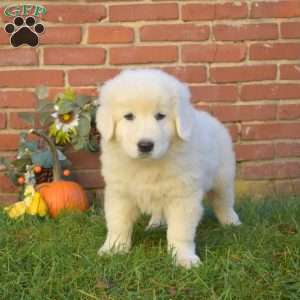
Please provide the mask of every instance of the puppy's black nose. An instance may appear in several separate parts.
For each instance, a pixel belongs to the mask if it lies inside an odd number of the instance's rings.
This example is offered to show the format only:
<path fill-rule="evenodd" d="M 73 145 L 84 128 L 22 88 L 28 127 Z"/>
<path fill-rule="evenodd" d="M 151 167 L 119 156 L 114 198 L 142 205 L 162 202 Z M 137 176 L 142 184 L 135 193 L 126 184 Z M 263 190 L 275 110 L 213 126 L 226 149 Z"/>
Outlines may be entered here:
<path fill-rule="evenodd" d="M 143 140 L 139 141 L 137 145 L 138 145 L 138 148 L 141 153 L 148 153 L 152 151 L 154 146 L 154 143 L 152 141 L 146 140 Z"/>

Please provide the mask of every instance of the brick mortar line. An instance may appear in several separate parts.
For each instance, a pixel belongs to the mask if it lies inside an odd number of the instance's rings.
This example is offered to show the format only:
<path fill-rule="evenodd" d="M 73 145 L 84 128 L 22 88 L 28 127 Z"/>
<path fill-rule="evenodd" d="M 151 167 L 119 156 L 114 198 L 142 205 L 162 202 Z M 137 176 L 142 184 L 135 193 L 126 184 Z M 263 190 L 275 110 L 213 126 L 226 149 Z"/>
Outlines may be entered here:
<path fill-rule="evenodd" d="M 102 48 L 104 49 L 114 47 L 119 48 L 123 48 L 135 46 L 167 46 L 198 45 L 212 45 L 216 44 L 221 45 L 232 45 L 248 43 L 250 47 L 254 44 L 258 44 L 262 45 L 267 44 L 268 46 L 285 44 L 296 45 L 300 45 L 300 38 L 291 38 L 282 40 L 276 39 L 265 39 L 261 40 L 257 39 L 229 40 L 217 40 L 213 39 L 188 40 L 162 40 L 140 41 L 136 40 L 131 42 L 113 43 L 89 43 L 59 44 L 61 43 L 53 44 L 45 44 L 39 45 L 39 49 L 42 48 L 77 48 L 82 49 L 97 48 Z M 4 44 L 0 46 L 0 50 L 18 50 L 13 48 L 8 44 Z M 23 48 L 19 48 L 20 50 Z"/>
<path fill-rule="evenodd" d="M 234 45 L 247 43 L 247 49 L 254 44 L 258 44 L 271 46 L 273 44 L 283 44 L 300 45 L 300 40 L 294 39 L 296 40 L 290 40 L 287 42 L 279 42 L 279 43 L 274 40 L 254 41 L 247 40 L 243 41 L 207 41 L 209 40 L 201 41 L 156 41 L 146 42 L 144 41 L 135 43 L 135 42 L 122 43 L 116 44 L 113 43 L 109 44 L 77 44 L 81 46 L 77 46 L 76 44 L 63 44 L 47 45 L 39 46 L 38 50 L 39 49 L 70 48 L 71 49 L 100 49 L 109 50 L 115 48 L 125 48 L 123 49 L 134 47 L 163 47 L 174 46 L 178 47 L 185 46 L 199 46 L 199 42 L 201 46 L 216 45 Z M 285 61 L 289 62 L 294 60 L 299 62 L 299 58 L 293 59 L 265 59 L 263 60 L 251 59 L 248 60 L 252 62 L 261 61 L 267 61 L 265 62 L 274 61 Z M 8 45 L 6 46 L 0 47 L 0 51 L 3 50 L 16 50 Z M 182 62 L 185 63 L 195 63 L 193 62 Z M 32 64 L 33 66 L 38 64 Z"/>
<path fill-rule="evenodd" d="M 28 65 L 20 66 L 1 66 L 1 72 L 10 71 L 16 71 L 20 70 L 29 71 L 35 71 L 39 70 L 50 71 L 65 71 L 79 69 L 111 69 L 121 69 L 131 67 L 141 67 L 150 66 L 154 68 L 173 66 L 179 67 L 204 66 L 208 63 L 201 62 L 199 63 L 185 63 L 183 64 L 176 61 L 173 62 L 149 63 L 135 63 L 113 64 L 107 64 L 95 65 L 83 64 L 79 65 L 73 64 L 65 64 L 67 65 L 55 64 L 34 65 L 26 66 Z M 250 61 L 245 64 L 245 61 L 241 62 L 211 62 L 211 68 L 220 68 L 247 67 L 254 66 L 252 67 L 274 66 L 278 64 L 282 65 L 282 64 L 286 65 L 288 61 L 293 65 L 300 60 L 277 60 L 263 61 Z M 283 81 L 300 81 L 297 79 L 283 79 Z"/>
<path fill-rule="evenodd" d="M 228 23 L 233 26 L 236 24 L 237 26 L 242 24 L 266 24 L 268 23 L 273 24 L 277 24 L 293 22 L 300 20 L 300 16 L 280 17 L 273 17 L 251 18 L 247 17 L 229 18 L 214 18 L 209 19 L 189 20 L 184 20 L 179 17 L 176 19 L 169 19 L 145 20 L 141 19 L 139 20 L 135 20 L 113 21 L 109 20 L 109 14 L 107 16 L 101 19 L 101 20 L 81 23 L 77 21 L 72 22 L 68 22 L 58 21 L 57 22 L 46 20 L 42 18 L 39 20 L 46 25 L 50 25 L 54 27 L 65 26 L 69 26 L 71 27 L 76 26 L 80 26 L 84 24 L 89 25 L 99 25 L 108 23 L 113 25 L 130 24 L 136 24 L 134 23 L 143 24 L 160 24 L 165 22 L 168 23 L 174 23 L 179 22 L 183 24 L 191 24 L 195 23 L 199 25 L 211 22 L 214 22 L 214 25 L 220 25 L 218 24 L 228 25 Z M 0 25 L 8 23 L 5 21 L 0 19 Z M 181 3 L 182 7 L 185 3 Z M 180 12 L 179 16 L 182 14 Z M 182 10 L 179 11 L 182 12 Z"/>
<path fill-rule="evenodd" d="M 276 80 L 254 80 L 250 81 L 241 81 L 235 82 L 237 81 L 221 82 L 204 81 L 200 82 L 186 82 L 186 84 L 192 87 L 203 86 L 231 86 L 240 84 L 244 84 L 263 85 L 265 82 L 266 86 L 268 84 L 276 84 Z M 88 84 L 76 85 L 72 85 L 72 87 L 77 88 L 92 88 L 96 87 L 96 83 L 93 85 Z M 49 88 L 53 88 L 58 87 L 56 88 L 61 88 L 64 86 L 60 85 L 55 85 L 57 86 L 48 86 Z M 280 100 L 276 98 L 273 99 L 264 99 L 267 101 L 276 100 Z M 23 89 L 23 87 L 16 87 L 16 89 Z M 282 101 L 286 101 L 289 99 L 283 98 Z M 8 89 L 11 87 L 3 87 L 3 89 Z M 252 101 L 250 100 L 244 100 L 242 101 L 248 102 Z M 146 67 L 151 68 L 151 64 Z M 134 69 L 139 69 L 136 67 L 131 67 Z M 258 100 L 252 100 L 255 101 L 260 101 L 260 99 L 256 99 Z M 100 83 L 104 80 L 99 80 Z M 226 102 L 226 99 L 222 101 Z M 298 84 L 298 82 L 294 84 Z"/>
<path fill-rule="evenodd" d="M 52 44 L 48 44 L 46 43 L 39 46 L 39 48 L 53 48 L 57 47 L 72 48 L 81 48 L 93 47 L 97 48 L 101 47 L 112 46 L 118 47 L 134 45 L 160 45 L 163 43 L 162 47 L 166 43 L 178 45 L 187 44 L 215 44 L 213 43 L 222 44 L 232 44 L 248 42 L 249 45 L 256 44 L 282 44 L 286 43 L 291 44 L 299 44 L 299 38 L 295 37 L 289 38 L 278 38 L 252 39 L 230 40 L 216 40 L 210 29 L 211 36 L 207 39 L 191 40 L 177 40 L 179 41 L 165 40 L 161 41 L 159 40 L 141 41 L 139 38 L 131 42 L 113 43 L 88 43 L 86 38 L 83 36 L 88 35 L 88 26 L 80 26 L 82 33 L 81 41 L 79 43 L 67 44 L 62 43 Z M 134 30 L 135 36 L 139 36 L 140 29 L 143 27 L 133 26 L 135 27 L 129 27 Z M 8 44 L 1 44 L 0 49 L 14 49 Z M 179 25 L 177 24 L 171 24 L 174 25 Z"/>
<path fill-rule="evenodd" d="M 185 24 L 198 26 L 209 25 L 212 21 L 214 26 L 217 25 L 228 25 L 234 27 L 238 27 L 242 25 L 262 25 L 269 24 L 278 25 L 279 28 L 282 23 L 300 22 L 300 15 L 299 17 L 277 18 L 267 18 L 255 19 L 244 17 L 246 18 L 232 19 L 231 18 L 225 19 L 196 20 L 187 21 L 180 19 L 152 20 L 121 21 L 110 21 L 107 19 L 103 19 L 97 22 L 86 22 L 82 23 L 76 22 L 65 22 L 67 23 L 41 20 L 41 21 L 45 26 L 47 31 L 47 28 L 68 27 L 74 28 L 75 27 L 79 27 L 84 25 L 91 26 L 97 26 L 101 27 L 103 25 L 107 26 L 109 24 L 111 27 L 116 26 L 134 26 L 157 25 L 180 25 Z M 0 22 L 0 26 L 6 24 L 7 22 Z"/>
<path fill-rule="evenodd" d="M 41 46 L 41 48 L 39 48 L 38 53 L 39 66 L 42 67 L 44 67 L 44 50 Z"/>
<path fill-rule="evenodd" d="M 272 144 L 273 142 L 273 140 L 264 140 L 250 141 L 246 140 L 248 141 L 243 141 L 243 144 L 236 144 L 239 145 L 257 145 Z M 277 147 L 277 145 L 282 143 L 287 144 L 288 142 L 291 143 L 299 144 L 300 147 L 300 139 L 296 140 L 296 142 L 295 143 L 295 139 L 285 139 L 281 141 L 278 139 L 279 140 L 274 140 L 276 145 Z"/>
<path fill-rule="evenodd" d="M 53 0 L 44 1 L 46 0 L 43 1 L 39 1 L 38 4 L 47 5 L 50 3 L 54 5 L 63 5 L 67 4 L 72 5 L 74 1 L 76 5 L 77 4 L 89 4 L 93 5 L 98 4 L 102 5 L 107 4 L 112 4 L 119 3 L 116 5 L 122 4 L 126 5 L 127 3 L 131 4 L 144 3 L 155 3 L 159 4 L 164 3 L 176 3 L 176 1 L 174 0 L 166 0 L 162 1 L 158 0 L 118 0 L 120 1 L 114 0 L 108 0 L 103 3 L 99 2 L 92 2 L 83 0 L 67 1 L 59 1 L 53 2 Z M 201 3 L 205 4 L 209 4 L 213 1 L 216 3 L 226 3 L 236 1 L 234 0 L 204 0 Z M 176 0 L 185 3 L 191 3 L 198 4 L 199 2 L 195 0 Z M 5 2 L 4 5 L 10 4 L 16 2 L 14 0 L 10 0 Z M 242 2 L 253 3 L 253 0 L 240 0 L 237 2 Z M 255 0 L 255 2 L 266 2 L 266 0 L 259 0 Z M 272 0 L 275 2 L 278 0 Z"/>
<path fill-rule="evenodd" d="M 19 112 L 36 112 L 36 108 L 5 108 L 1 108 L 1 111 L 2 113 L 6 113 L 7 117 L 10 113 Z M 3 112 L 2 110 L 3 109 Z"/>
<path fill-rule="evenodd" d="M 1 150 L 0 152 L 1 156 L 3 155 L 7 156 L 6 157 L 11 155 L 12 154 L 11 151 L 5 150 Z M 0 168 L 0 172 L 3 172 L 3 169 Z M 0 166 L 4 166 L 2 165 L 0 165 Z"/>
<path fill-rule="evenodd" d="M 266 85 L 275 84 L 278 82 L 275 80 L 265 80 L 257 81 L 251 81 L 229 82 L 220 83 L 218 82 L 205 81 L 201 82 L 186 82 L 187 85 L 191 87 L 216 86 L 234 86 L 238 84 L 239 82 L 242 86 L 251 85 Z M 34 88 L 33 86 L 31 87 L 0 87 L 3 92 L 8 91 L 6 92 L 13 91 L 27 91 L 34 92 Z M 242 102 L 247 102 L 247 103 L 252 101 L 254 102 L 263 101 L 278 101 L 281 99 L 276 99 L 274 98 L 272 99 L 242 100 Z M 97 86 L 95 85 L 75 85 L 71 87 L 83 89 L 95 88 Z M 46 86 L 51 89 L 54 88 L 62 88 L 64 87 L 60 85 L 57 85 L 53 86 Z M 296 85 L 299 83 L 297 82 L 290 82 L 286 83 L 282 83 L 283 85 L 285 84 L 289 84 Z M 296 101 L 297 99 L 288 99 L 283 98 L 282 101 Z M 225 100 L 224 100 L 221 102 L 230 102 Z"/>
<path fill-rule="evenodd" d="M 254 164 L 261 165 L 268 163 L 281 163 L 290 162 L 294 162 L 296 161 L 300 163 L 298 159 L 297 161 L 297 157 L 288 158 L 286 157 L 275 156 L 273 159 L 268 159 L 262 160 L 264 159 L 254 160 L 248 160 L 240 162 L 243 163 L 245 165 L 250 165 Z"/>
<path fill-rule="evenodd" d="M 2 133 L 3 134 L 14 134 L 19 135 L 20 131 L 27 131 L 30 129 L 15 129 L 9 128 L 5 128 L 1 130 L 0 133 L 0 137 Z M 15 152 L 15 150 L 11 150 L 11 152 Z"/>
<path fill-rule="evenodd" d="M 79 44 L 82 45 L 88 45 L 88 25 L 84 24 L 82 25 L 81 26 L 81 40 Z"/>
<path fill-rule="evenodd" d="M 120 26 L 125 28 L 140 29 L 145 26 L 162 25 L 185 25 L 183 24 L 189 25 L 193 25 L 198 28 L 205 26 L 210 26 L 210 23 L 213 23 L 210 29 L 210 38 L 207 40 L 213 40 L 213 27 L 217 25 L 228 25 L 234 27 L 232 28 L 239 27 L 244 25 L 253 25 L 242 21 L 239 25 L 235 21 L 235 25 L 231 25 L 230 20 L 225 23 L 215 23 L 215 21 L 209 21 L 201 23 L 197 22 L 187 22 L 181 23 L 177 21 L 169 22 L 165 21 L 149 23 L 150 22 L 132 22 L 128 24 L 124 22 L 120 23 L 116 22 L 117 23 L 96 23 L 74 24 L 59 24 L 48 26 L 45 24 L 46 28 L 52 29 L 50 28 L 64 28 L 64 27 L 68 29 L 79 28 L 88 30 L 89 27 L 97 27 L 102 28 L 106 27 L 111 28 L 118 26 Z M 298 38 L 297 37 L 293 38 L 285 38 L 280 34 L 281 30 L 281 26 L 282 22 L 277 21 L 272 23 L 258 23 L 252 24 L 255 25 L 261 25 L 266 24 L 277 25 L 278 32 L 279 36 L 277 39 L 264 39 L 267 40 L 274 41 L 274 42 L 278 41 L 282 42 L 283 41 L 287 42 Z M 260 42 L 265 41 L 258 39 L 252 41 Z M 228 41 L 216 40 L 218 42 L 226 42 Z M 300 22 L 300 17 L 296 20 Z M 292 21 L 290 22 L 284 22 L 287 23 L 293 23 Z M 70 44 L 61 44 L 64 45 L 72 45 Z M 0 24 L 0 27 L 2 27 L 3 25 Z M 236 42 L 235 40 L 231 42 Z M 4 44 L 0 46 L 4 46 Z"/>
<path fill-rule="evenodd" d="M 257 125 L 266 124 L 270 125 L 275 124 L 299 124 L 300 126 L 299 119 L 295 120 L 276 120 L 272 119 L 274 120 L 257 120 L 247 121 L 243 121 L 243 125 L 247 126 L 250 125 Z"/>
<path fill-rule="evenodd" d="M 260 25 L 271 24 L 278 25 L 284 23 L 288 23 L 298 21 L 300 20 L 300 15 L 299 17 L 273 18 L 241 18 L 233 19 L 235 18 L 221 19 L 197 20 L 192 20 L 188 21 L 180 19 L 152 20 L 147 20 L 125 21 L 113 21 L 105 20 L 108 22 L 92 23 L 86 23 L 84 24 L 94 25 L 99 24 L 97 25 L 105 24 L 118 25 L 122 25 L 127 26 L 135 24 L 140 25 L 161 25 L 165 24 L 169 25 L 176 24 L 187 24 L 200 26 L 203 25 L 207 25 L 211 22 L 213 22 L 213 25 L 228 25 L 234 27 L 238 27 L 242 25 Z M 80 23 L 61 23 L 59 24 L 72 25 L 77 25 Z M 51 24 L 51 22 L 48 23 Z"/>
<path fill-rule="evenodd" d="M 299 104 L 300 106 L 300 99 L 280 99 L 276 100 L 271 99 L 273 100 L 252 100 L 250 101 L 246 100 L 242 100 L 238 103 L 240 105 L 244 104 L 247 105 L 254 105 L 252 106 L 259 105 L 276 105 L 281 106 L 293 104 Z M 228 102 L 222 101 L 224 102 L 211 102 L 214 103 L 217 105 L 220 105 L 220 103 L 225 104 L 226 103 L 231 104 Z M 237 104 L 237 103 L 238 102 L 232 102 L 233 104 Z M 284 102 L 281 102 L 282 101 Z"/>

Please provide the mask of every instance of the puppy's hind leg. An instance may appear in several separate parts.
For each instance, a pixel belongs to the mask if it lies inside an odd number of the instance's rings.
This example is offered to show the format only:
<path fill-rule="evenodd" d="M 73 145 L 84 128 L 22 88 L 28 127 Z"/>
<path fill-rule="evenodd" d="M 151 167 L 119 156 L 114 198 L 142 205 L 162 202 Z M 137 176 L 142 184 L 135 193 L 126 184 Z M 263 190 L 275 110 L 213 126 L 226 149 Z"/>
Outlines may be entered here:
<path fill-rule="evenodd" d="M 152 213 L 151 218 L 146 228 L 146 230 L 150 230 L 162 227 L 166 225 L 166 222 L 162 211 L 157 211 Z"/>
<path fill-rule="evenodd" d="M 241 223 L 237 214 L 234 209 L 234 181 L 227 180 L 223 181 L 221 179 L 210 195 L 210 199 L 212 206 L 217 218 L 222 225 L 240 225 Z"/>

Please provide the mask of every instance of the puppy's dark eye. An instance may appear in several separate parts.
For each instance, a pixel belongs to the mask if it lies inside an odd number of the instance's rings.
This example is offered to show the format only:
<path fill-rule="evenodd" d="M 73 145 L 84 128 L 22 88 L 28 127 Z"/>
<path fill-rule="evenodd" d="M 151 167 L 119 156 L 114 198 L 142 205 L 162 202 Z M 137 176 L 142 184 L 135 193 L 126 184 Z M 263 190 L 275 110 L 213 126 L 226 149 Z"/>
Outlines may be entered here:
<path fill-rule="evenodd" d="M 165 118 L 166 116 L 166 115 L 161 113 L 157 113 L 155 116 L 156 121 L 157 120 L 161 120 Z"/>
<path fill-rule="evenodd" d="M 126 120 L 130 120 L 130 121 L 135 119 L 135 117 L 133 113 L 127 113 L 129 114 L 125 114 L 124 117 Z"/>

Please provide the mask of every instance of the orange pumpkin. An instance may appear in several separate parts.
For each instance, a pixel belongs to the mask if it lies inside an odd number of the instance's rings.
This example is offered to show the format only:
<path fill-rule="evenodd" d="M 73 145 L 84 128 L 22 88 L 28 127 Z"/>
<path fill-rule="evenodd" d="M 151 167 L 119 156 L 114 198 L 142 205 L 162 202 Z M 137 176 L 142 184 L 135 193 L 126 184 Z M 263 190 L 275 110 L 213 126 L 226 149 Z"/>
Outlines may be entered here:
<path fill-rule="evenodd" d="M 42 167 L 38 165 L 34 166 L 34 172 L 37 174 L 41 173 L 42 169 Z"/>
<path fill-rule="evenodd" d="M 66 176 L 66 177 L 70 176 L 71 173 L 70 170 L 66 169 L 63 171 L 64 176 Z"/>
<path fill-rule="evenodd" d="M 79 210 L 84 211 L 88 209 L 88 203 L 86 195 L 82 187 L 77 183 L 70 181 L 66 181 L 61 180 L 57 181 L 54 181 L 50 183 L 45 183 L 38 185 L 37 189 L 47 204 L 49 212 L 52 217 L 56 217 L 61 211 L 66 209 L 71 210 Z"/>
<path fill-rule="evenodd" d="M 23 176 L 20 176 L 17 181 L 18 181 L 19 184 L 22 185 L 25 183 L 25 180 Z"/>
<path fill-rule="evenodd" d="M 53 159 L 53 181 L 49 183 L 43 183 L 37 186 L 37 190 L 41 193 L 42 198 L 44 199 L 47 204 L 49 212 L 52 217 L 56 217 L 62 210 L 78 210 L 83 211 L 87 210 L 89 206 L 86 194 L 82 187 L 76 182 L 68 181 L 61 180 L 61 169 L 60 164 L 55 146 L 50 138 L 42 132 L 37 130 L 31 130 L 30 132 L 44 139 L 47 143 L 50 149 Z"/>

